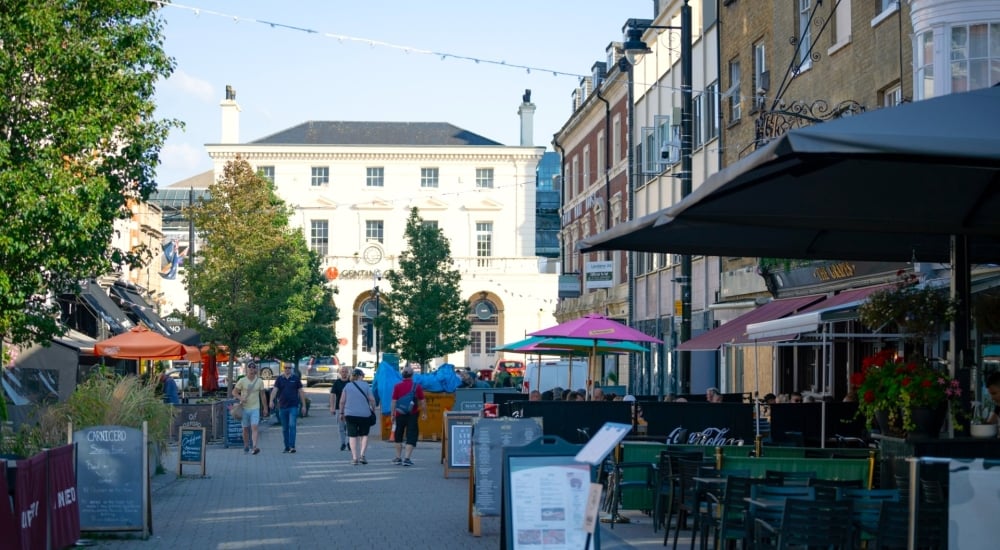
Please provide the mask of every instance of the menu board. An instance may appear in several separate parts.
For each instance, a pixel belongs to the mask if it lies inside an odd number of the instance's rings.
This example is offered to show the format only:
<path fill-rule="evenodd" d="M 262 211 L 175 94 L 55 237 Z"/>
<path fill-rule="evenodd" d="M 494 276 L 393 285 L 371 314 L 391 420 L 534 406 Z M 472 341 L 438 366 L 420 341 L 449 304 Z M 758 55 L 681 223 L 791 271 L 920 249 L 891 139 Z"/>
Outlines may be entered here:
<path fill-rule="evenodd" d="M 472 449 L 472 425 L 479 414 L 463 412 L 444 412 L 445 432 L 446 468 L 445 478 L 450 470 L 467 470 L 471 467 Z"/>
<path fill-rule="evenodd" d="M 518 506 L 511 506 L 508 512 L 511 536 L 508 540 L 507 548 L 526 548 L 577 549 L 586 547 L 587 537 L 585 522 L 591 475 L 591 465 L 576 462 L 569 456 L 510 456 L 509 463 L 510 502 L 516 502 Z"/>
<path fill-rule="evenodd" d="M 500 418 L 477 418 L 473 425 L 472 438 L 474 487 L 473 500 L 474 509 L 479 516 L 500 516 L 502 482 L 503 448 L 525 445 L 540 438 L 543 434 L 541 418 L 520 418 L 502 417 Z"/>
<path fill-rule="evenodd" d="M 205 468 L 206 432 L 205 428 L 197 427 L 181 427 L 179 435 L 179 447 L 178 476 L 183 475 L 183 465 L 197 465 L 201 467 L 201 475 L 205 476 Z"/>
<path fill-rule="evenodd" d="M 225 401 L 223 409 L 223 415 L 225 419 L 224 447 L 228 448 L 231 446 L 244 447 L 243 436 L 242 421 L 234 419 L 229 412 L 231 406 L 238 401 L 235 399 Z"/>
<path fill-rule="evenodd" d="M 80 515 L 80 528 L 84 531 L 144 530 L 144 499 L 148 497 L 145 477 L 148 471 L 145 458 L 146 444 L 142 430 L 121 426 L 96 426 L 74 432 L 73 440 L 77 445 L 78 500 Z"/>

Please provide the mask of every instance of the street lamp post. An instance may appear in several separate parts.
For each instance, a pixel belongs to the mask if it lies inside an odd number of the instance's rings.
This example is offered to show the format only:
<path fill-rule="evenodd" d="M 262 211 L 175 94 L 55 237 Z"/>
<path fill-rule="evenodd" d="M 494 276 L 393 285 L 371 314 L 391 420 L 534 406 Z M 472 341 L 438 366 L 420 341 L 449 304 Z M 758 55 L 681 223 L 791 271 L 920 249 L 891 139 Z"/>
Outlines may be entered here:
<path fill-rule="evenodd" d="M 693 80 L 692 45 L 692 17 L 691 8 L 686 0 L 680 10 L 681 18 L 681 27 L 652 25 L 648 20 L 629 19 L 626 25 L 626 41 L 623 45 L 623 50 L 628 55 L 643 54 L 651 52 L 642 39 L 643 31 L 650 29 L 679 30 L 681 34 L 681 95 L 680 178 L 682 199 L 692 192 L 693 108 L 692 84 Z M 692 257 L 685 253 L 680 260 L 680 267 L 681 321 L 679 333 L 678 344 L 691 339 L 691 295 Z M 678 363 L 682 393 L 689 393 L 691 372 L 690 351 L 679 351 Z M 634 213 L 633 204 L 629 208 L 630 218 Z M 631 101 L 627 108 L 634 111 L 634 106 Z M 629 127 L 629 131 L 634 133 L 634 128 Z"/>
<path fill-rule="evenodd" d="M 373 291 L 372 291 L 375 301 L 375 317 L 372 322 L 372 333 L 373 345 L 375 352 L 375 363 L 377 369 L 380 362 L 379 353 L 379 342 L 377 322 L 380 311 L 380 295 L 379 282 L 381 279 L 381 271 L 377 269 L 373 271 Z"/>

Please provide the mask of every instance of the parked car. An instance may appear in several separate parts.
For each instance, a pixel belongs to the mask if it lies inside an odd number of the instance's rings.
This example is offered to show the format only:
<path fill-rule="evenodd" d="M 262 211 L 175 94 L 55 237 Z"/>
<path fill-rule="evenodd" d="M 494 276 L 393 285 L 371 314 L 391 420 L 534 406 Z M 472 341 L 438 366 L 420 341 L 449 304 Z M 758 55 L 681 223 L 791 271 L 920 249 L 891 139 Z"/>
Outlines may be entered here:
<path fill-rule="evenodd" d="M 373 382 L 377 366 L 374 361 L 359 361 L 356 367 L 360 369 L 364 372 L 364 380 L 368 382 Z"/>
<path fill-rule="evenodd" d="M 301 377 L 304 384 L 308 387 L 322 383 L 332 384 L 334 380 L 338 377 L 338 370 L 341 363 L 339 359 L 335 356 L 315 356 L 310 358 Z"/>
<path fill-rule="evenodd" d="M 201 371 L 199 367 L 179 367 L 166 370 L 165 374 L 173 379 L 179 391 L 197 391 L 201 384 Z"/>
<path fill-rule="evenodd" d="M 277 359 L 264 359 L 257 362 L 258 366 L 258 375 L 264 380 L 270 380 L 281 373 L 281 368 L 285 362 Z"/>

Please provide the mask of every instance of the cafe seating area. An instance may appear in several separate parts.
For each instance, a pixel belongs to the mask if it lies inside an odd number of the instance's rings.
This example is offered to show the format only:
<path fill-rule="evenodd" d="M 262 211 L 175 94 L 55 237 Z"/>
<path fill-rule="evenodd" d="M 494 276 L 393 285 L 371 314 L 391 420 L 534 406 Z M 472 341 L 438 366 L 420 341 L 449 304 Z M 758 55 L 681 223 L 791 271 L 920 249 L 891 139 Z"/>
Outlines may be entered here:
<path fill-rule="evenodd" d="M 888 529 L 885 541 L 894 540 L 901 528 L 898 519 L 883 517 L 883 510 L 899 510 L 898 503 L 906 501 L 905 492 L 898 489 L 872 488 L 873 473 L 877 468 L 877 452 L 870 450 L 836 458 L 823 453 L 807 459 L 803 450 L 774 452 L 774 456 L 748 457 L 736 447 L 713 447 L 690 445 L 668 445 L 654 442 L 625 440 L 616 454 L 620 461 L 615 470 L 623 481 L 617 488 L 616 508 L 648 511 L 654 531 L 663 530 L 663 545 L 676 548 L 683 532 L 690 534 L 690 548 L 779 548 L 810 546 L 846 548 L 876 547 L 882 529 Z M 941 497 L 941 485 L 926 482 L 923 486 L 928 498 Z"/>

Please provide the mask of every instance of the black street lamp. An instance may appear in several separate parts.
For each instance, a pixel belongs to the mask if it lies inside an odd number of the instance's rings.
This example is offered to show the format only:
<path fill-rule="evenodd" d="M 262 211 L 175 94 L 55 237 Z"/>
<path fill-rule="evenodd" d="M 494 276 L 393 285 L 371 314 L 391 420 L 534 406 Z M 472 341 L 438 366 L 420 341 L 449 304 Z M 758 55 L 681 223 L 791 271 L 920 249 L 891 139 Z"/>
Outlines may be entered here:
<path fill-rule="evenodd" d="M 693 78 L 692 47 L 692 11 L 686 0 L 680 10 L 681 18 L 681 27 L 652 25 L 651 21 L 642 19 L 628 19 L 624 30 L 626 38 L 623 49 L 630 63 L 635 55 L 648 53 L 651 51 L 642 39 L 643 33 L 649 29 L 680 30 L 681 34 L 681 98 L 680 175 L 682 200 L 692 192 L 693 108 L 692 84 Z M 691 255 L 681 255 L 679 280 L 681 291 L 681 321 L 678 345 L 691 338 L 691 278 L 692 274 Z M 691 372 L 690 351 L 679 351 L 678 364 L 680 373 L 681 393 L 689 393 Z M 634 106 L 631 101 L 627 108 L 634 111 Z M 633 211 L 633 204 L 629 208 L 631 217 Z M 634 132 L 634 128 L 629 127 L 630 133 Z"/>
<path fill-rule="evenodd" d="M 379 283 L 382 275 L 380 270 L 376 269 L 373 273 L 373 291 L 372 291 L 375 301 L 375 317 L 372 321 L 372 336 L 375 353 L 375 364 L 377 369 L 380 362 L 379 353 L 379 343 L 377 321 L 379 317 L 380 309 L 380 294 Z"/>

